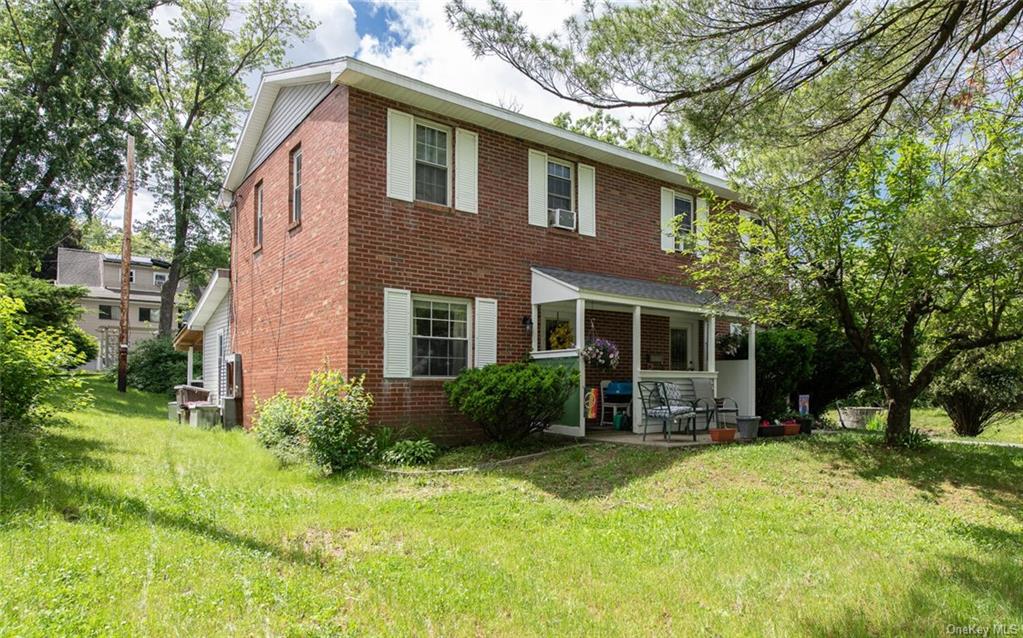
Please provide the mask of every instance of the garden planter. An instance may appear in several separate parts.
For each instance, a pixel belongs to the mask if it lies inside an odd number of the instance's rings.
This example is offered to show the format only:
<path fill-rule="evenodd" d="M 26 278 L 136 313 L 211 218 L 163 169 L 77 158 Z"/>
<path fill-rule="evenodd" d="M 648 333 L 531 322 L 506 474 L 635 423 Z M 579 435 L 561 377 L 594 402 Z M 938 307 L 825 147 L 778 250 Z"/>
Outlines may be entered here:
<path fill-rule="evenodd" d="M 800 428 L 800 434 L 812 434 L 813 426 L 813 421 L 812 417 L 802 418 L 796 420 L 799 422 Z"/>
<path fill-rule="evenodd" d="M 760 416 L 747 417 L 739 416 L 737 419 L 737 428 L 740 439 L 746 441 L 751 441 L 757 438 Z"/>
<path fill-rule="evenodd" d="M 865 428 L 866 424 L 876 416 L 880 415 L 886 412 L 885 408 L 871 407 L 839 407 L 838 411 L 840 424 L 843 428 L 860 429 Z"/>
<path fill-rule="evenodd" d="M 790 421 L 786 422 L 782 422 L 782 426 L 784 430 L 784 435 L 789 436 L 798 435 L 800 432 L 800 424 L 796 421 Z"/>
<path fill-rule="evenodd" d="M 785 434 L 784 426 L 778 425 L 760 425 L 758 432 L 759 437 L 779 437 Z"/>
<path fill-rule="evenodd" d="M 709 430 L 711 441 L 722 443 L 732 442 L 734 440 L 737 429 L 733 428 L 710 428 Z"/>

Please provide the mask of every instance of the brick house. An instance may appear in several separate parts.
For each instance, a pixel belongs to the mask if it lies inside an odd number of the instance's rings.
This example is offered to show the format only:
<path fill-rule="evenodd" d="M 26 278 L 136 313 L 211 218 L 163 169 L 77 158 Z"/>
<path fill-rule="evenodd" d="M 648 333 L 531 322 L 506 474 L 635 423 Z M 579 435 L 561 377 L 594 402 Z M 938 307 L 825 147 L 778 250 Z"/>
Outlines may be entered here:
<path fill-rule="evenodd" d="M 583 389 L 605 380 L 704 378 L 715 382 L 718 393 L 737 397 L 743 413 L 754 413 L 753 361 L 717 361 L 714 336 L 739 326 L 711 310 L 711 298 L 681 284 L 679 267 L 685 260 L 670 229 L 677 214 L 692 228 L 709 213 L 697 185 L 734 200 L 724 181 L 703 174 L 695 185 L 670 165 L 347 57 L 265 74 L 234 153 L 224 187 L 224 200 L 232 211 L 231 343 L 244 365 L 244 419 L 250 424 L 254 398 L 264 399 L 281 389 L 296 393 L 304 389 L 310 372 L 326 363 L 351 375 L 363 374 L 376 402 L 371 416 L 375 423 L 421 428 L 437 438 L 474 437 L 478 430 L 452 412 L 443 394 L 443 382 L 465 367 L 518 361 L 526 357 L 582 368 L 580 391 L 555 431 L 584 436 Z M 623 352 L 621 366 L 610 374 L 583 365 L 578 348 L 593 335 L 615 340 Z"/>

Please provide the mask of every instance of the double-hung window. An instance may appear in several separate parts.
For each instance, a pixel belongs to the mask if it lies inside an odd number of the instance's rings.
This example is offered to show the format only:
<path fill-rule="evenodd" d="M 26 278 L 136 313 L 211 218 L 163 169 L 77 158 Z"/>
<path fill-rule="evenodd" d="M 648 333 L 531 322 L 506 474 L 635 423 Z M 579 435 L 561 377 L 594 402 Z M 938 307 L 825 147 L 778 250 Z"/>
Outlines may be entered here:
<path fill-rule="evenodd" d="M 468 322 L 468 303 L 460 301 L 444 301 L 413 298 L 413 324 L 412 329 L 413 349 L 412 376 L 453 377 L 468 366 L 469 347 Z"/>
<path fill-rule="evenodd" d="M 102 320 L 110 320 L 114 319 L 114 310 L 112 305 L 99 305 L 98 314 L 98 318 Z"/>
<path fill-rule="evenodd" d="M 254 222 L 254 243 L 257 248 L 261 246 L 263 241 L 263 226 L 264 222 L 263 207 L 263 183 L 261 182 L 255 186 Z"/>
<path fill-rule="evenodd" d="M 415 199 L 442 205 L 448 205 L 448 195 L 449 139 L 447 130 L 417 122 L 415 128 Z"/>
<path fill-rule="evenodd" d="M 674 200 L 674 211 L 675 221 L 674 228 L 676 249 L 683 249 L 685 240 L 694 230 L 694 210 L 692 198 L 686 195 L 676 194 Z"/>
<path fill-rule="evenodd" d="M 138 317 L 140 322 L 148 323 L 152 321 L 152 309 L 143 307 L 138 309 Z"/>
<path fill-rule="evenodd" d="M 547 166 L 547 191 L 548 209 L 551 211 L 559 209 L 568 210 L 573 210 L 573 171 L 571 163 L 548 159 Z"/>
<path fill-rule="evenodd" d="M 302 210 L 302 150 L 299 145 L 291 152 L 290 173 L 290 198 L 291 210 L 290 221 L 293 225 L 301 222 Z"/>
<path fill-rule="evenodd" d="M 167 273 L 159 272 L 153 272 L 153 282 L 156 287 L 162 287 L 166 282 L 168 277 Z"/>
<path fill-rule="evenodd" d="M 136 280 L 135 278 L 136 272 L 134 269 L 130 269 L 129 272 L 129 282 L 130 284 L 134 284 Z"/>

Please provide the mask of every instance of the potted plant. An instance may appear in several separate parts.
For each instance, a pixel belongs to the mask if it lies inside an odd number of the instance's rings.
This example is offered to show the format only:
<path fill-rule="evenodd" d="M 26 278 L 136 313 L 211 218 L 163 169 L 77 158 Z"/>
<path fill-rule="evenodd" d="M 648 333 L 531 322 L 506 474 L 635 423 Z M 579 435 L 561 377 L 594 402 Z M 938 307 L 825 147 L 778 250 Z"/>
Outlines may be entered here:
<path fill-rule="evenodd" d="M 734 441 L 737 430 L 735 427 L 729 427 L 718 424 L 716 427 L 709 427 L 708 430 L 712 441 L 719 443 L 726 443 Z"/>
<path fill-rule="evenodd" d="M 620 356 L 619 349 L 615 343 L 609 340 L 597 337 L 590 341 L 582 350 L 582 356 L 584 360 L 588 365 L 592 365 L 606 371 L 610 371 L 616 369 L 619 362 Z"/>
<path fill-rule="evenodd" d="M 746 441 L 751 441 L 757 438 L 760 416 L 737 416 L 737 428 L 740 439 Z"/>
<path fill-rule="evenodd" d="M 794 421 L 799 427 L 797 432 L 793 432 L 793 434 L 808 434 L 812 433 L 813 423 L 814 421 L 812 416 L 807 414 L 805 415 L 794 411 L 785 414 L 782 423 L 791 425 Z"/>
<path fill-rule="evenodd" d="M 784 435 L 784 428 L 782 425 L 772 424 L 768 419 L 762 419 L 758 431 L 758 437 L 778 437 Z"/>
<path fill-rule="evenodd" d="M 784 430 L 784 435 L 789 436 L 798 435 L 800 432 L 800 424 L 796 419 L 789 417 L 780 422 Z"/>

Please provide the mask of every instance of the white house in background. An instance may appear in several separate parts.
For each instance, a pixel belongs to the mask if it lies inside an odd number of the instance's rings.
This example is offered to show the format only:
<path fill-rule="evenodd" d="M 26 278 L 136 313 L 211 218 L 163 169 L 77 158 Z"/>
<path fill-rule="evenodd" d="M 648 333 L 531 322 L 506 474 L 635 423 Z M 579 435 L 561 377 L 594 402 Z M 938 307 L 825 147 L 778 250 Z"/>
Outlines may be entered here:
<path fill-rule="evenodd" d="M 235 367 L 228 354 L 231 350 L 231 315 L 230 270 L 218 269 L 213 274 L 201 297 L 173 342 L 177 350 L 187 352 L 187 370 L 185 383 L 190 386 L 200 385 L 209 392 L 208 402 L 223 409 L 233 399 L 235 382 L 233 371 Z M 201 354 L 201 378 L 194 377 L 194 356 L 197 348 Z M 229 422 L 230 410 L 225 415 L 225 422 Z"/>
<path fill-rule="evenodd" d="M 120 255 L 60 247 L 58 253 L 56 286 L 84 286 L 89 292 L 79 301 L 85 310 L 77 322 L 79 326 L 97 339 L 99 346 L 98 357 L 84 364 L 84 369 L 101 370 L 116 365 L 119 335 L 121 264 Z M 129 348 L 141 341 L 154 337 L 158 332 L 161 289 L 167 279 L 170 263 L 159 258 L 144 256 L 133 256 L 131 260 L 129 310 Z M 183 282 L 178 289 L 183 289 Z"/>

